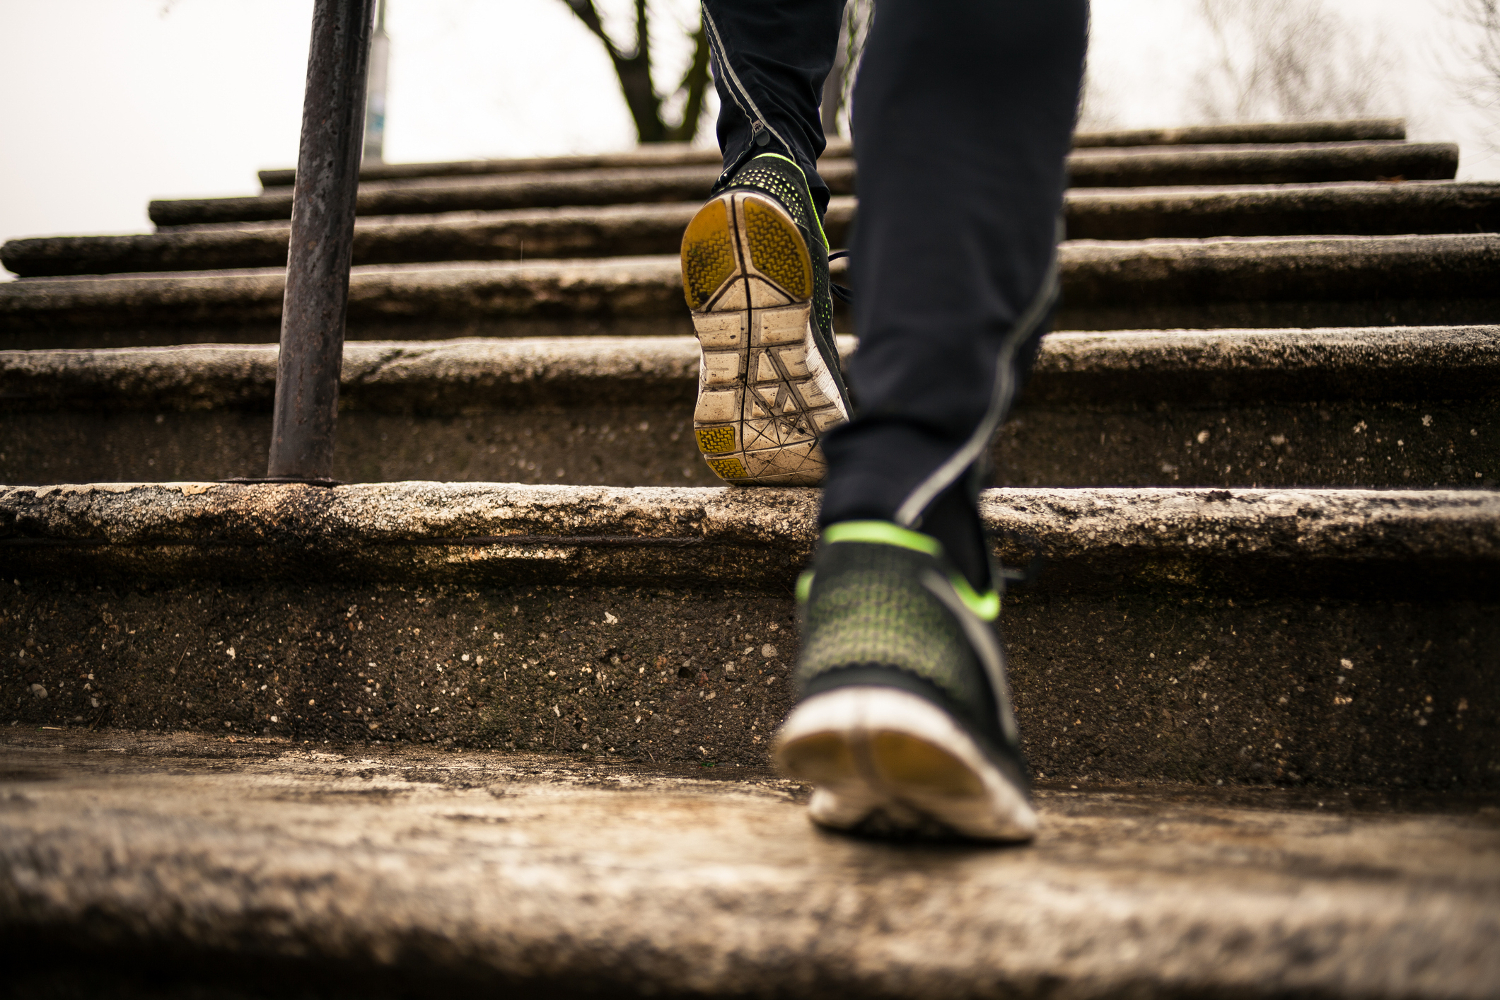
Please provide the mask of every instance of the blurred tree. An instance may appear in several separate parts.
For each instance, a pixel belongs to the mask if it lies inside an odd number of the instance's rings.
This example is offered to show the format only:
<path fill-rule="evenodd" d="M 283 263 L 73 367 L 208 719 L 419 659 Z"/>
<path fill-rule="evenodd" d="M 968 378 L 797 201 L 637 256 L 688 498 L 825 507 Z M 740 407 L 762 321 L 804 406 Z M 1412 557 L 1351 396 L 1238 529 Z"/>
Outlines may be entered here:
<path fill-rule="evenodd" d="M 1200 0 L 1200 10 L 1215 44 L 1212 60 L 1197 78 L 1192 110 L 1204 120 L 1277 120 L 1323 117 L 1357 117 L 1394 112 L 1400 98 L 1389 89 L 1397 65 L 1379 35 L 1364 36 L 1319 0 Z"/>
<path fill-rule="evenodd" d="M 668 95 L 659 94 L 654 83 L 651 56 L 650 12 L 646 0 L 634 0 L 634 46 L 630 52 L 622 51 L 606 31 L 594 0 L 562 0 L 603 44 L 616 72 L 625 101 L 633 119 L 640 143 L 689 141 L 695 137 L 702 115 L 709 78 L 709 45 L 700 17 L 696 30 L 689 33 L 694 48 L 692 57 L 676 90 Z M 680 96 L 684 98 L 680 120 L 673 123 L 663 119 L 663 105 Z"/>
<path fill-rule="evenodd" d="M 1461 28 L 1457 47 L 1469 65 L 1452 74 L 1466 101 L 1487 116 L 1489 129 L 1484 139 L 1492 151 L 1500 151 L 1500 0 L 1450 0 L 1449 13 Z"/>

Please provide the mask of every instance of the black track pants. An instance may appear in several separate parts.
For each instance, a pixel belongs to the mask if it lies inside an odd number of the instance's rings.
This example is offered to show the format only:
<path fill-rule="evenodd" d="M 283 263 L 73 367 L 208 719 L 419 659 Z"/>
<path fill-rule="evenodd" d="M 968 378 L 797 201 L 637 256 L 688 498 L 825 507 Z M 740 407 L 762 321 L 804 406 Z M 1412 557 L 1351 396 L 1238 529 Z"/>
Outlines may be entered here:
<path fill-rule="evenodd" d="M 859 348 L 849 370 L 859 416 L 823 441 L 829 464 L 821 523 L 872 517 L 936 532 L 935 519 L 967 516 L 991 440 L 1029 368 L 1056 298 L 1055 253 L 1065 174 L 1086 49 L 1088 0 L 880 0 L 853 95 L 853 135 L 857 150 L 859 208 L 850 255 Z M 824 145 L 818 110 L 821 87 L 834 59 L 843 0 L 703 0 L 721 106 L 718 132 L 727 172 L 763 147 L 786 151 L 808 172 L 815 196 L 826 206 L 827 190 L 813 169 Z"/>

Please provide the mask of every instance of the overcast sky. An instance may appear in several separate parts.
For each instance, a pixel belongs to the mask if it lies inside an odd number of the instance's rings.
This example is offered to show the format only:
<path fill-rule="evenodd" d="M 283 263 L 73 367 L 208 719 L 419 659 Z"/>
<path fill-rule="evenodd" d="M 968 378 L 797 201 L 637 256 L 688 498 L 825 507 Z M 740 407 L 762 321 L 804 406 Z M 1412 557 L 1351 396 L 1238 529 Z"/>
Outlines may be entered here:
<path fill-rule="evenodd" d="M 252 193 L 257 168 L 295 164 L 312 2 L 305 0 L 0 0 L 0 240 L 31 235 L 149 231 L 144 207 L 150 198 Z M 558 0 L 390 0 L 391 57 L 386 160 L 401 161 L 520 155 L 615 149 L 631 145 L 634 133 L 603 50 Z M 1091 60 L 1103 109 L 1122 127 L 1186 124 L 1206 45 L 1196 0 L 1095 0 Z M 1460 141 L 1462 178 L 1500 179 L 1500 157 L 1484 153 L 1481 119 L 1461 102 L 1449 77 L 1457 72 L 1453 24 L 1441 14 L 1446 0 L 1324 0 L 1360 32 L 1382 38 L 1392 58 L 1390 113 L 1408 115 L 1412 138 Z M 694 15 L 694 0 L 655 0 L 664 17 L 686 22 Z M 686 57 L 668 23 L 657 43 L 664 60 Z M 604 8 L 627 8 L 623 0 L 599 0 Z"/>

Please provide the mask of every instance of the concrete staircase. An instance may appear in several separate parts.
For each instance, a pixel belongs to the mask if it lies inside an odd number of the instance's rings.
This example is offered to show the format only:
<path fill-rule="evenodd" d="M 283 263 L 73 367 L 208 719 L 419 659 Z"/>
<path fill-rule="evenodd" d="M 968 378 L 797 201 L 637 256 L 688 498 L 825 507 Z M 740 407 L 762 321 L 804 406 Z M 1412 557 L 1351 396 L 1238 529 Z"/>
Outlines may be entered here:
<path fill-rule="evenodd" d="M 154 234 L 12 241 L 0 259 L 23 279 L 0 285 L 0 483 L 0 638 L 0 938 L 9 939 L 16 996 L 241 994 L 416 995 L 489 992 L 705 995 L 1482 997 L 1500 992 L 1500 413 L 1500 186 L 1454 183 L 1455 147 L 1405 142 L 1402 123 L 1384 120 L 1080 135 L 1071 163 L 1063 311 L 1019 408 L 994 445 L 1000 481 L 983 506 L 1002 560 L 1025 573 L 1004 612 L 1017 707 L 1047 829 L 1035 849 L 890 848 L 813 834 L 799 813 L 807 792 L 764 771 L 768 739 L 788 706 L 797 639 L 791 584 L 813 543 L 816 490 L 715 487 L 689 436 L 697 363 L 673 251 L 717 158 L 677 147 L 603 156 L 365 168 L 339 424 L 338 489 L 220 483 L 265 467 L 292 176 L 267 170 L 258 197 L 153 203 Z M 825 157 L 835 242 L 858 210 L 847 146 Z"/>

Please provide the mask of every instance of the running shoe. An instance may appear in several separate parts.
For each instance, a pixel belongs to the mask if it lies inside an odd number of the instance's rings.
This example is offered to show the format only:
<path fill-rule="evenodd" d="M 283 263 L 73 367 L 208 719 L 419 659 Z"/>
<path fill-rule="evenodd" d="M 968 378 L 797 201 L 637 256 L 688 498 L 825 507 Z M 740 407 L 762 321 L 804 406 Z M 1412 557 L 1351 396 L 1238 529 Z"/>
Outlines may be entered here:
<path fill-rule="evenodd" d="M 809 811 L 814 822 L 830 828 L 883 836 L 950 836 L 1003 841 L 1029 841 L 1038 829 L 995 622 L 1001 605 L 998 591 L 980 594 L 949 564 L 937 539 L 882 521 L 851 521 L 827 527 L 812 568 L 799 582 L 803 643 L 797 674 L 801 697 L 777 735 L 773 758 L 783 774 L 815 785 Z"/>
<path fill-rule="evenodd" d="M 850 407 L 833 332 L 827 243 L 802 170 L 788 157 L 767 152 L 748 160 L 699 210 L 684 232 L 681 250 L 683 286 L 701 349 L 700 382 L 694 417 L 695 441 L 709 466 L 721 480 L 734 484 L 817 485 L 826 467 L 819 441 L 828 430 L 849 419 Z"/>

